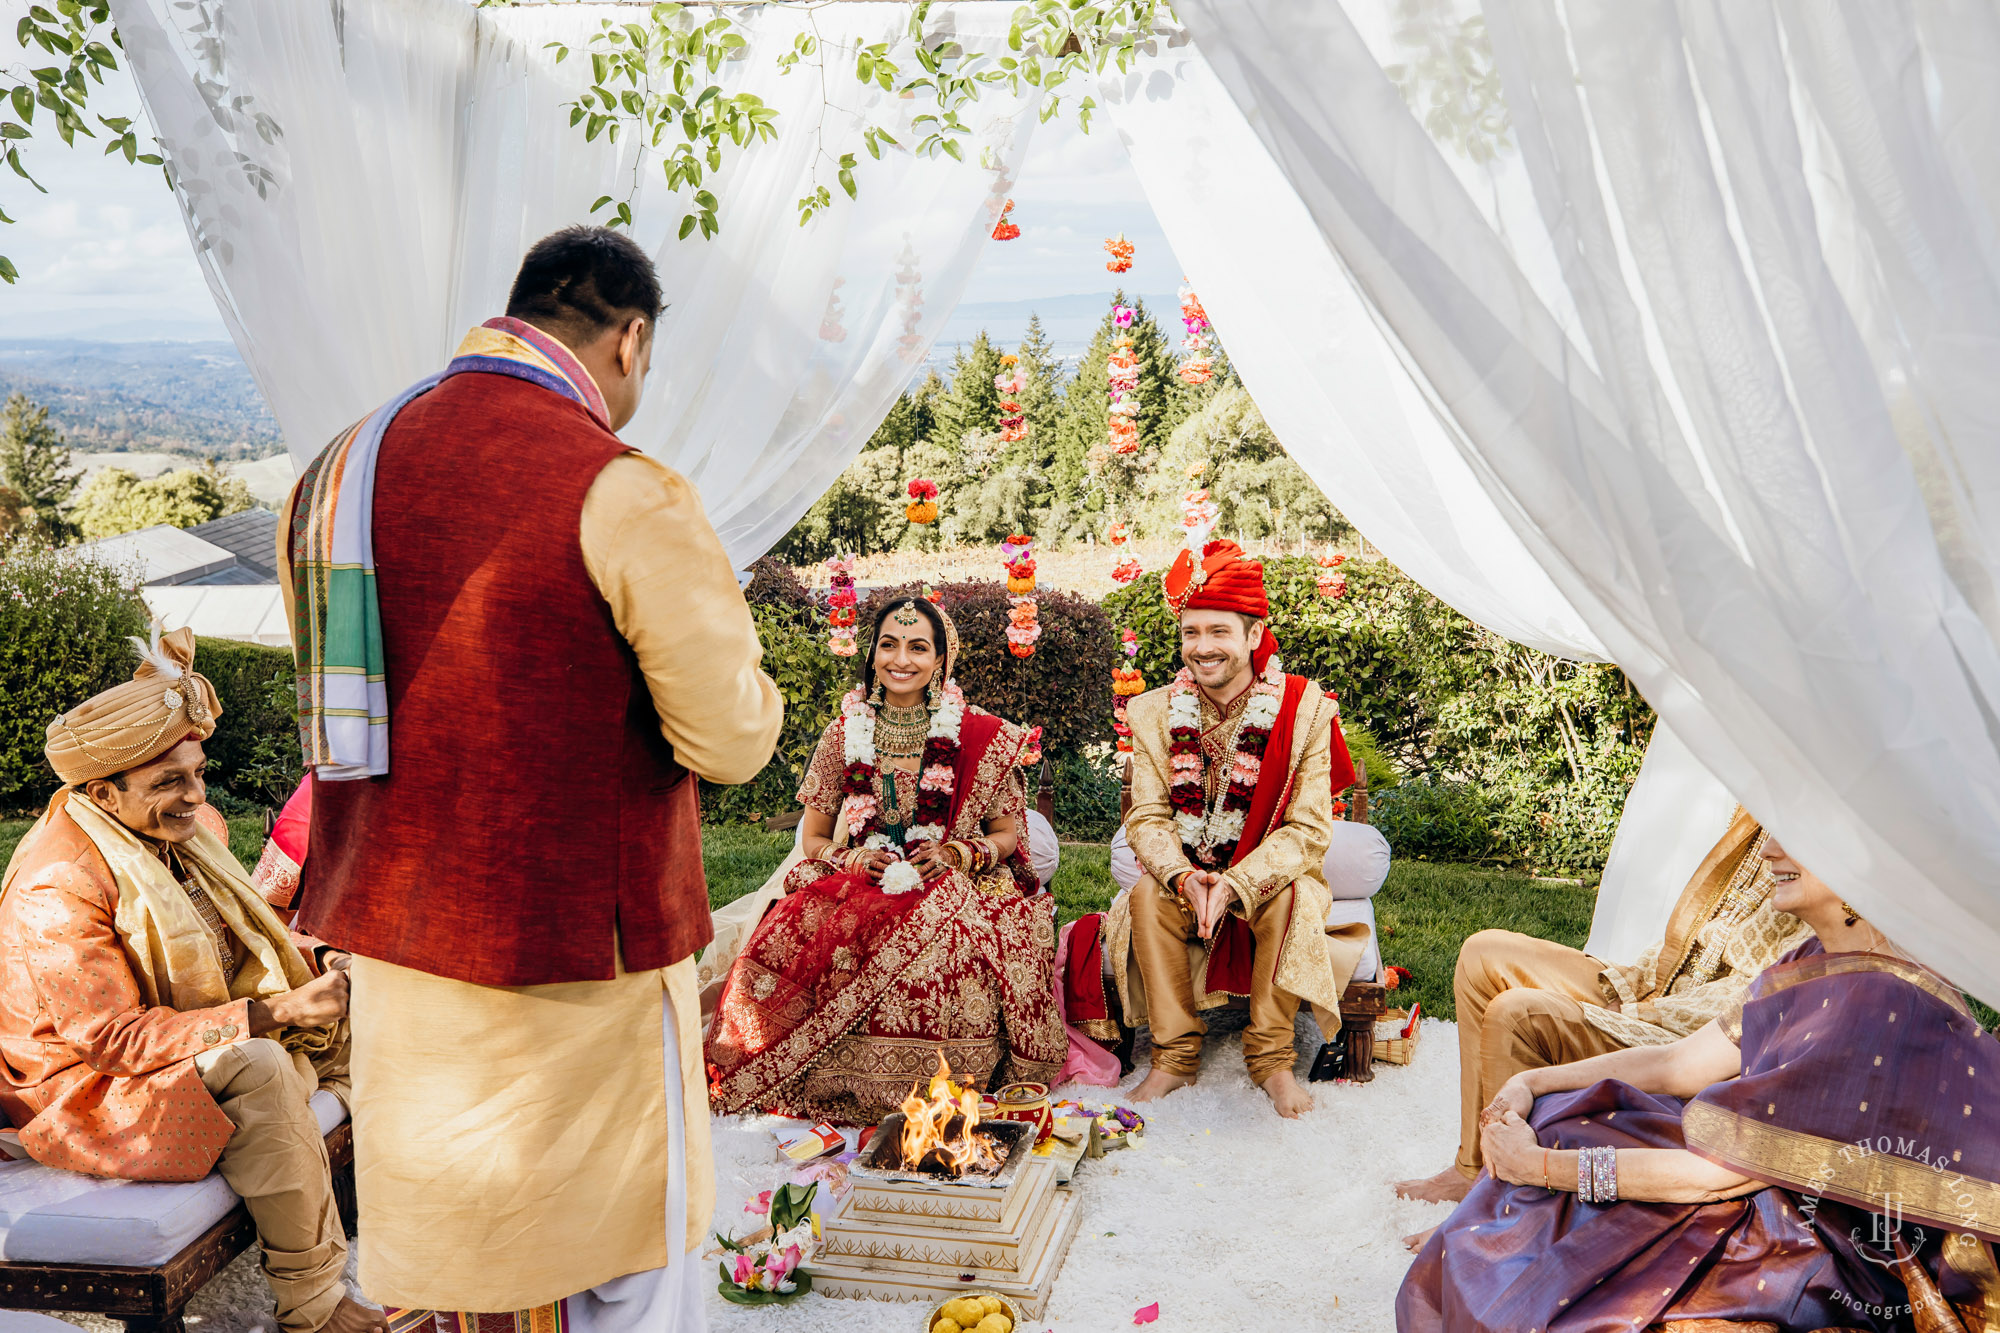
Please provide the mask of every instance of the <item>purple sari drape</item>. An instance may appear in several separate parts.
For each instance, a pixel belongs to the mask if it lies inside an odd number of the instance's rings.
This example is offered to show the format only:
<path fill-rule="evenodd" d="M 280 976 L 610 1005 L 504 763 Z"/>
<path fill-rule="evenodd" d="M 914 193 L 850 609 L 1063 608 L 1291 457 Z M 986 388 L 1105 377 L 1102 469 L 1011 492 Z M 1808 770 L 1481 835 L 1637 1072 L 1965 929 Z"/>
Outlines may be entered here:
<path fill-rule="evenodd" d="M 1814 941 L 1762 974 L 1752 988 L 1742 1027 L 1743 1076 L 1708 1089 L 1688 1105 L 1614 1081 L 1539 1099 L 1529 1119 L 1545 1147 L 1688 1148 L 1772 1186 L 1742 1198 L 1712 1204 L 1583 1203 L 1571 1193 L 1508 1185 L 1486 1174 L 1421 1251 L 1398 1296 L 1398 1333 L 1606 1333 L 1688 1318 L 1770 1320 L 1785 1329 L 1908 1329 L 1908 1299 L 1901 1278 L 1881 1263 L 1888 1215 L 1952 1302 L 1981 1300 L 1978 1280 L 1942 1255 L 1947 1235 L 1972 1231 L 1991 1241 L 1995 1215 L 1978 1213 L 2000 1171 L 2000 1113 L 1959 1096 L 1968 1083 L 2000 1088 L 2000 1044 L 1979 1030 L 1954 992 L 1899 960 L 1823 953 Z"/>

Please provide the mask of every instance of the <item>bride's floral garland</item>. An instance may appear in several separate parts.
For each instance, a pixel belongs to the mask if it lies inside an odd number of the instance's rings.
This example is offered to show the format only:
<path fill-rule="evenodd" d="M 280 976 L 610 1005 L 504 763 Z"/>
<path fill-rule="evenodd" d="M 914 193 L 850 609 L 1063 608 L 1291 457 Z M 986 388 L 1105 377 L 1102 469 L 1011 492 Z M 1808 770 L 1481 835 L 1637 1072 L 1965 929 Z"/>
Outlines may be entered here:
<path fill-rule="evenodd" d="M 878 771 L 874 735 L 877 713 L 858 684 L 842 700 L 845 769 L 842 786 L 850 845 L 901 854 L 884 829 L 874 783 Z M 908 842 L 943 841 L 953 797 L 965 709 L 964 695 L 954 680 L 945 683 L 939 706 L 932 714 L 922 758 L 914 820 L 905 830 Z M 881 883 L 885 893 L 906 893 L 921 886 L 921 876 L 908 861 L 899 859 L 885 870 Z"/>
<path fill-rule="evenodd" d="M 1284 672 L 1279 658 L 1274 653 L 1252 691 L 1237 738 L 1236 751 L 1221 799 L 1213 810 L 1208 809 L 1203 774 L 1200 696 L 1191 671 L 1184 667 L 1169 686 L 1170 772 L 1169 799 L 1183 843 L 1194 853 L 1195 859 L 1210 867 L 1228 866 L 1244 831 L 1245 819 L 1259 778 L 1265 748 L 1278 717 L 1284 686 Z"/>

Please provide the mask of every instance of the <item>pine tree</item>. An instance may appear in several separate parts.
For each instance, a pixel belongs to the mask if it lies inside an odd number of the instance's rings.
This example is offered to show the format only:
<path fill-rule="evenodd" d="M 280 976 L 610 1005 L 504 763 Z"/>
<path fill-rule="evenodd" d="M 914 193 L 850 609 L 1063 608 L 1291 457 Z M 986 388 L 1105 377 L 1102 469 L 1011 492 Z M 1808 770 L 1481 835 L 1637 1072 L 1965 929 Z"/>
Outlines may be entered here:
<path fill-rule="evenodd" d="M 23 393 L 11 393 L 0 411 L 0 482 L 18 493 L 35 515 L 35 523 L 52 540 L 61 541 L 70 530 L 61 510 L 77 487 L 77 479 L 71 471 L 71 452 L 60 433 L 48 422 L 48 410 L 31 402 Z"/>
<path fill-rule="evenodd" d="M 974 340 L 969 349 L 962 346 L 956 351 L 950 370 L 949 387 L 934 402 L 935 419 L 930 439 L 956 458 L 967 431 L 991 432 L 998 429 L 1000 395 L 993 382 L 1001 372 L 1000 354 L 983 330 Z"/>
<path fill-rule="evenodd" d="M 1105 441 L 1109 404 L 1106 359 L 1120 333 L 1108 310 L 1082 355 L 1076 373 L 1065 386 L 1049 465 L 1050 480 L 1056 498 L 1078 511 L 1091 507 L 1089 496 L 1091 490 L 1087 459 L 1090 450 Z M 1113 300 L 1122 301 L 1122 291 Z"/>
<path fill-rule="evenodd" d="M 1062 411 L 1063 370 L 1038 316 L 1032 314 L 1017 354 L 1019 367 L 1025 373 L 1026 385 L 1018 397 L 1029 431 L 1029 437 L 1008 454 L 1009 464 L 1026 464 L 1046 473 L 1056 457 L 1056 434 Z"/>

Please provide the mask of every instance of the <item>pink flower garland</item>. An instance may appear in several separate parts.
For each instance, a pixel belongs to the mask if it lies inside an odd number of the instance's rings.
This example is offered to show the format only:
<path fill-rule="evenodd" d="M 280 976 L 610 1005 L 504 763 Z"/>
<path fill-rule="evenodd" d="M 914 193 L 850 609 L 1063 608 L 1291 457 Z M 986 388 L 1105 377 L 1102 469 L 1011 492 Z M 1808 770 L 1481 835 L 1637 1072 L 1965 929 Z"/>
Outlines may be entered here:
<path fill-rule="evenodd" d="M 1263 755 L 1278 715 L 1284 684 L 1282 664 L 1274 653 L 1248 701 L 1222 798 L 1214 810 L 1208 808 L 1204 779 L 1199 690 L 1189 669 L 1183 667 L 1169 687 L 1170 769 L 1169 801 L 1185 847 L 1196 862 L 1210 869 L 1225 868 L 1231 863 L 1260 774 Z"/>

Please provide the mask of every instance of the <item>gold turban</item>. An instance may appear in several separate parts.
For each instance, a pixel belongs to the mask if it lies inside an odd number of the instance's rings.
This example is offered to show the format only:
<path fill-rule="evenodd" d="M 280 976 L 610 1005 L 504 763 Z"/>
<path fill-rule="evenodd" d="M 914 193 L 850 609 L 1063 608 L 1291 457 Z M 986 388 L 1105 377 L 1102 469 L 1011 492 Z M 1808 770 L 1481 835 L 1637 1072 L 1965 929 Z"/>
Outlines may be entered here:
<path fill-rule="evenodd" d="M 213 733 L 221 705 L 209 680 L 192 670 L 196 641 L 192 630 L 184 627 L 162 636 L 155 625 L 152 645 L 133 638 L 142 658 L 133 680 L 102 692 L 60 716 L 48 726 L 45 757 L 65 784 L 72 786 L 121 773 L 154 760 L 192 736 L 206 741 Z"/>

